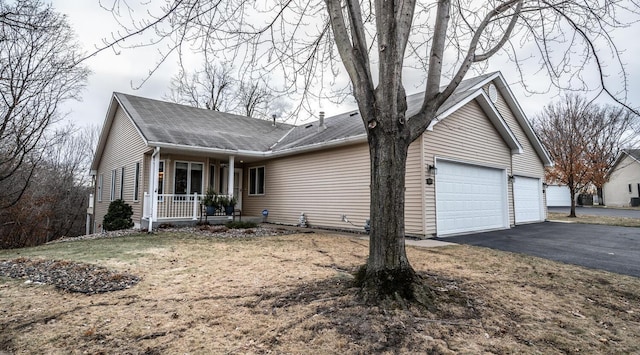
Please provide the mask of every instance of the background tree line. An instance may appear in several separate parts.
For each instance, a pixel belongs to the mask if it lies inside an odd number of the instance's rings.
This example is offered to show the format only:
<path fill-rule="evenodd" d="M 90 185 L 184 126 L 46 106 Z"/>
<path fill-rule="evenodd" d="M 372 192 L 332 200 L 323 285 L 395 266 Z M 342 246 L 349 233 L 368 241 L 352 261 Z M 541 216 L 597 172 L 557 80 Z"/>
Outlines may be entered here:
<path fill-rule="evenodd" d="M 64 235 L 76 235 L 83 234 L 88 195 L 91 183 L 88 176 L 88 167 L 96 134 L 93 128 L 81 129 L 61 125 L 64 115 L 60 110 L 60 105 L 66 101 L 77 98 L 84 86 L 89 72 L 87 68 L 80 64 L 81 53 L 74 39 L 74 34 L 63 15 L 55 12 L 50 5 L 38 0 L 11 2 L 0 0 L 0 101 L 0 248 L 36 245 Z"/>

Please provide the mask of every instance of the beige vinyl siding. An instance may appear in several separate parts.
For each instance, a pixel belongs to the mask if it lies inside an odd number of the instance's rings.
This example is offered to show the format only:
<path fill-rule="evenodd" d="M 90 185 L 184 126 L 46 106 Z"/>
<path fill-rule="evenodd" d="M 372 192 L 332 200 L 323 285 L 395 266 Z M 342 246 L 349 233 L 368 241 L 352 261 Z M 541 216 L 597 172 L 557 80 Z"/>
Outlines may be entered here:
<path fill-rule="evenodd" d="M 126 202 L 132 206 L 134 214 L 132 218 L 134 222 L 139 223 L 142 212 L 143 191 L 140 189 L 138 201 L 133 201 L 135 166 L 136 162 L 142 162 L 143 154 L 147 148 L 132 122 L 129 119 L 121 108 L 117 108 L 111 126 L 109 130 L 105 146 L 99 164 L 97 174 L 103 174 L 104 178 L 103 182 L 102 201 L 95 200 L 95 220 L 97 225 L 101 225 L 110 203 L 110 193 L 112 176 L 111 172 L 114 168 L 117 172 L 115 198 L 119 197 L 121 173 L 122 166 L 125 169 L 123 197 Z M 140 179 L 141 187 L 144 180 L 144 174 L 141 174 Z"/>
<path fill-rule="evenodd" d="M 341 221 L 341 215 L 346 214 L 350 221 L 358 226 L 362 226 L 369 215 L 369 167 L 368 148 L 365 143 L 342 148 L 326 150 L 277 159 L 249 165 L 249 167 L 265 166 L 265 194 L 260 196 L 249 196 L 245 188 L 243 215 L 260 216 L 263 209 L 269 209 L 269 222 L 297 225 L 300 214 L 304 212 L 310 225 L 330 227 L 349 228 L 354 226 Z M 245 171 L 244 184 L 248 182 L 248 172 Z"/>
<path fill-rule="evenodd" d="M 424 191 L 425 187 L 424 180 L 424 165 L 422 147 L 422 136 L 410 145 L 408 153 L 405 177 L 405 229 L 406 233 L 412 235 L 414 234 L 423 236 L 425 235 L 423 213 Z"/>
<path fill-rule="evenodd" d="M 544 174 L 544 166 L 542 161 L 534 149 L 531 142 L 526 135 L 522 127 L 515 118 L 514 114 L 509 107 L 500 92 L 498 90 L 498 99 L 496 103 L 496 107 L 503 118 L 516 137 L 523 149 L 522 154 L 514 154 L 512 158 L 512 165 L 513 175 L 518 175 L 532 177 L 543 178 Z"/>
<path fill-rule="evenodd" d="M 640 192 L 638 190 L 638 184 L 640 184 L 640 164 L 626 154 L 615 167 L 610 176 L 610 180 L 603 186 L 603 195 L 604 201 L 607 206 L 615 206 L 619 207 L 626 206 L 630 206 L 631 198 L 640 196 Z M 631 184 L 631 192 L 629 192 L 628 184 Z"/>
<path fill-rule="evenodd" d="M 260 196 L 248 196 L 248 168 L 244 173 L 243 215 L 260 216 L 263 209 L 269 209 L 268 221 L 286 224 L 297 224 L 301 213 L 305 213 L 308 222 L 311 226 L 341 228 L 355 228 L 360 230 L 369 216 L 370 192 L 370 165 L 367 144 L 360 144 L 345 147 L 288 157 L 252 164 L 247 167 L 265 166 L 265 194 Z M 420 157 L 420 144 L 415 144 L 410 147 L 410 152 L 407 164 L 406 205 L 405 217 L 407 234 L 422 234 L 421 207 L 422 203 L 420 177 L 421 166 Z M 350 222 L 354 223 L 357 227 L 341 221 L 341 214 L 346 214 Z"/>
<path fill-rule="evenodd" d="M 425 170 L 428 165 L 433 165 L 436 158 L 456 161 L 503 169 L 510 173 L 511 153 L 509 148 L 485 114 L 477 102 L 473 100 L 435 125 L 432 131 L 428 131 L 423 134 L 423 142 L 425 159 L 424 164 Z M 438 178 L 436 173 L 434 185 L 425 185 L 425 214 L 426 234 L 436 234 L 435 190 Z M 511 184 L 507 184 L 508 188 L 509 219 L 510 224 L 514 225 L 513 197 Z"/>
<path fill-rule="evenodd" d="M 496 105 L 499 112 L 505 120 L 521 145 L 523 149 L 522 154 L 514 154 L 512 157 L 512 167 L 513 175 L 517 176 L 536 177 L 544 181 L 544 165 L 541 159 L 538 155 L 533 147 L 531 142 L 525 133 L 522 127 L 515 118 L 513 111 L 510 109 L 501 93 L 498 90 L 498 98 Z M 545 202 L 543 206 L 544 211 L 543 217 L 545 220 L 547 215 L 546 197 L 545 195 Z"/>

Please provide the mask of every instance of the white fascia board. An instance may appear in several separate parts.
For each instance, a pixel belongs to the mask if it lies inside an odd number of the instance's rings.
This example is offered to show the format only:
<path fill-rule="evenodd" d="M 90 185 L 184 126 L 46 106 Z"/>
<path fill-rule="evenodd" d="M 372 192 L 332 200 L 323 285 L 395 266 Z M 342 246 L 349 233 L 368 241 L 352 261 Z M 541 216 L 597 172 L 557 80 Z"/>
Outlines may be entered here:
<path fill-rule="evenodd" d="M 494 80 L 498 89 L 502 95 L 523 130 L 525 134 L 532 144 L 534 149 L 545 165 L 543 166 L 552 167 L 554 163 L 548 152 L 533 129 L 520 105 L 515 98 L 513 93 L 500 72 L 498 72 L 492 80 Z"/>
<path fill-rule="evenodd" d="M 106 143 L 106 139 L 110 130 L 115 114 L 118 103 L 115 97 L 115 93 L 112 93 L 111 101 L 103 122 L 95 153 L 92 162 L 91 166 L 91 170 L 97 170 L 99 163 L 101 157 Z"/>
<path fill-rule="evenodd" d="M 615 169 L 625 157 L 625 156 L 640 164 L 640 161 L 635 158 L 625 150 L 621 150 L 618 154 L 614 162 L 611 167 L 605 175 L 605 176 L 609 176 Z"/>
<path fill-rule="evenodd" d="M 502 77 L 502 76 L 501 72 L 498 71 L 486 78 L 482 81 L 477 84 L 470 89 L 478 89 L 483 87 L 498 77 Z"/>
<path fill-rule="evenodd" d="M 288 149 L 280 151 L 262 151 L 240 150 L 201 147 L 161 142 L 148 142 L 149 146 L 174 149 L 197 153 L 222 154 L 237 156 L 243 156 L 268 159 L 324 149 L 348 145 L 367 141 L 366 134 L 358 135 L 335 140 Z"/>
<path fill-rule="evenodd" d="M 458 103 L 436 117 L 430 124 L 427 129 L 428 131 L 432 131 L 435 125 L 473 100 L 477 100 L 484 112 L 502 137 L 507 143 L 513 154 L 522 154 L 523 149 L 512 131 L 501 116 L 482 89 L 478 88 Z"/>
<path fill-rule="evenodd" d="M 480 91 L 475 91 L 466 97 L 450 108 L 440 114 L 436 115 L 436 116 L 431 122 L 427 128 L 427 131 L 433 131 L 433 127 L 438 123 L 444 119 L 464 106 L 473 99 L 480 94 Z"/>
<path fill-rule="evenodd" d="M 135 127 L 136 131 L 146 145 L 149 146 L 148 141 L 144 135 L 142 133 L 138 126 L 135 122 L 126 108 L 122 103 L 116 94 L 114 92 L 114 96 L 122 108 L 130 122 Z"/>
<path fill-rule="evenodd" d="M 91 168 L 93 170 L 97 170 L 99 162 L 106 144 L 106 140 L 111 129 L 118 106 L 122 108 L 125 113 L 125 116 L 130 120 L 131 124 L 135 127 L 136 131 L 148 147 L 148 142 L 135 123 L 122 103 L 118 98 L 115 92 L 112 95 L 111 101 L 103 123 L 95 154 L 92 161 Z"/>
<path fill-rule="evenodd" d="M 480 93 L 477 97 L 477 101 L 485 113 L 496 129 L 511 149 L 512 154 L 522 154 L 523 150 L 522 146 L 518 141 L 515 135 L 506 122 L 502 117 L 487 95 L 483 90 L 479 90 Z"/>

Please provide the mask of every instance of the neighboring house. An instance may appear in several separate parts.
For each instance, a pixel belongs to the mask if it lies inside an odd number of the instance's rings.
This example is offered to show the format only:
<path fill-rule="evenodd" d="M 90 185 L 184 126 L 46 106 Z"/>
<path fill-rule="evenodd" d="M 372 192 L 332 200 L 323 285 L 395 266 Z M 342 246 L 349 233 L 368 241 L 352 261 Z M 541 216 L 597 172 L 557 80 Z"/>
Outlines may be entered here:
<path fill-rule="evenodd" d="M 608 182 L 604 184 L 603 193 L 604 204 L 608 206 L 620 207 L 632 205 L 632 200 L 640 198 L 640 149 L 626 149 L 620 152 L 613 165 L 608 173 Z M 635 202 L 640 200 L 633 200 Z"/>
<path fill-rule="evenodd" d="M 548 185 L 546 188 L 546 202 L 548 207 L 566 207 L 571 206 L 571 196 L 569 187 L 565 185 Z"/>
<path fill-rule="evenodd" d="M 296 225 L 302 212 L 311 226 L 339 228 L 356 228 L 342 220 L 343 215 L 360 230 L 369 216 L 370 167 L 366 134 L 357 110 L 325 119 L 322 112 L 318 121 L 297 126 L 238 116 L 118 93 L 114 93 L 105 121 L 92 167 L 96 180 L 94 225 L 98 230 L 111 200 L 122 198 L 133 206 L 135 225 L 197 219 L 198 201 L 209 185 L 222 194 L 235 195 L 243 216 L 260 216 L 266 208 L 269 222 Z M 505 229 L 516 224 L 542 221 L 547 218 L 542 183 L 544 167 L 552 164 L 550 157 L 536 136 L 501 73 L 492 73 L 463 81 L 453 95 L 442 107 L 427 131 L 410 146 L 407 164 L 405 222 L 407 234 L 416 236 L 449 235 L 495 229 Z M 408 96 L 408 117 L 419 109 L 423 94 Z"/>

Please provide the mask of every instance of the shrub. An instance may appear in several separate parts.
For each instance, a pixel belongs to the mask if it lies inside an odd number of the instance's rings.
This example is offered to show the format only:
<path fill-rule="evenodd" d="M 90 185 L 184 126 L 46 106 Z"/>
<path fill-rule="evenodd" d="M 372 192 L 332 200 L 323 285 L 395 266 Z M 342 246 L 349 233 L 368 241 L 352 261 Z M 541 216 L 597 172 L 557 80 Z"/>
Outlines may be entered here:
<path fill-rule="evenodd" d="M 132 207 L 120 199 L 111 202 L 108 208 L 108 211 L 103 220 L 103 226 L 106 231 L 112 231 L 125 229 L 133 227 L 134 224 L 131 218 L 133 214 Z"/>
<path fill-rule="evenodd" d="M 226 227 L 230 229 L 242 229 L 253 228 L 257 227 L 257 223 L 253 222 L 245 221 L 232 221 L 234 222 L 230 222 L 226 223 Z"/>

